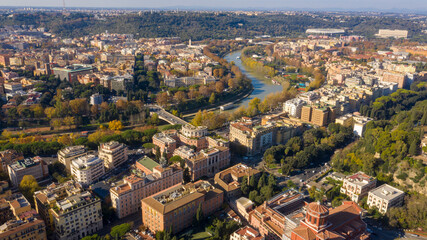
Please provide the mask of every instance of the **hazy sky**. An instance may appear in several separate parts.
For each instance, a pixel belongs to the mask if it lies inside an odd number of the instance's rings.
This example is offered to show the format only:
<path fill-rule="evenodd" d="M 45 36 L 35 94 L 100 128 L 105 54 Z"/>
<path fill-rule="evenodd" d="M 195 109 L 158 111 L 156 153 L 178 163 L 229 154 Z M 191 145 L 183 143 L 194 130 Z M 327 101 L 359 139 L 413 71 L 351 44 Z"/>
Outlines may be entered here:
<path fill-rule="evenodd" d="M 285 9 L 370 9 L 387 10 L 392 9 L 396 10 L 400 9 L 427 10 L 427 0 L 178 0 L 180 1 L 172 0 L 64 0 L 67 7 L 108 7 L 157 8 L 165 8 L 179 6 L 185 7 L 210 8 L 241 8 L 245 9 L 254 8 L 252 9 L 260 8 L 277 9 L 281 10 Z M 0 0 L 0 6 L 41 6 L 62 7 L 62 0 Z"/>

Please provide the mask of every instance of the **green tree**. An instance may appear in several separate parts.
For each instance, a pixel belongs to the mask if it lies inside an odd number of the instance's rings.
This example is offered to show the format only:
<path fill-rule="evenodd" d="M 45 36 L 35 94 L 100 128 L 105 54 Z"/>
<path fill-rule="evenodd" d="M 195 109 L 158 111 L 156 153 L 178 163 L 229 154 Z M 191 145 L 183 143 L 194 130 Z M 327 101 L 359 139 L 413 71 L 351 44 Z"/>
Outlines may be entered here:
<path fill-rule="evenodd" d="M 212 93 L 209 99 L 209 103 L 212 104 L 214 104 L 216 102 L 216 98 L 215 93 Z"/>
<path fill-rule="evenodd" d="M 131 228 L 131 224 L 129 223 L 123 223 L 123 224 L 112 227 L 110 234 L 112 237 L 116 237 L 120 238 L 124 236 L 127 232 L 129 232 Z"/>
<path fill-rule="evenodd" d="M 418 155 L 419 151 L 419 143 L 418 139 L 414 139 L 411 144 L 409 150 L 409 155 L 410 153 L 413 157 L 414 156 Z"/>

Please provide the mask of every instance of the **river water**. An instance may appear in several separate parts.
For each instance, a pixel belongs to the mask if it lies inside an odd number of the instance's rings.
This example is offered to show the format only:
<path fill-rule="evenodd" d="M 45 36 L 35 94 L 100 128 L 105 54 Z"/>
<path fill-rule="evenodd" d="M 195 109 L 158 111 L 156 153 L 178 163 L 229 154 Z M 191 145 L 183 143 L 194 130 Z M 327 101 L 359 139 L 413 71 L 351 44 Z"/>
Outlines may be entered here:
<path fill-rule="evenodd" d="M 241 51 L 237 51 L 229 54 L 224 57 L 229 62 L 234 61 L 236 66 L 238 66 L 243 74 L 247 76 L 252 82 L 254 89 L 250 96 L 241 101 L 236 103 L 236 108 L 242 106 L 248 106 L 249 101 L 256 97 L 262 100 L 264 99 L 266 95 L 276 92 L 282 92 L 282 85 L 275 85 L 268 79 L 264 79 L 263 76 L 258 76 L 251 70 L 244 67 L 242 63 L 241 59 L 236 59 L 241 55 Z"/>

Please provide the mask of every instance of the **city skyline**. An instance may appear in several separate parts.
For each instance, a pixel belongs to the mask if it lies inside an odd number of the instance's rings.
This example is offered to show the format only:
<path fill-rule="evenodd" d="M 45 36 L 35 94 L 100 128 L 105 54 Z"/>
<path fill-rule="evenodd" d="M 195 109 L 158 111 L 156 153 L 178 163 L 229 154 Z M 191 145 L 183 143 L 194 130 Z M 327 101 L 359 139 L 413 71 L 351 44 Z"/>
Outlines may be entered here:
<path fill-rule="evenodd" d="M 145 1 L 125 0 L 120 2 L 109 0 L 104 1 L 98 0 L 91 1 L 75 0 L 73 2 L 65 0 L 65 7 L 100 8 L 115 8 L 168 9 L 183 8 L 181 9 L 232 10 L 340 10 L 344 11 L 348 10 L 353 11 L 385 11 L 402 12 L 413 11 L 420 12 L 427 8 L 427 2 L 419 0 L 411 0 L 403 2 L 397 0 L 385 1 L 387 0 L 367 1 L 369 0 L 353 1 L 323 0 L 319 1 L 311 0 L 304 0 L 296 2 L 273 0 L 260 1 L 250 0 L 249 1 L 237 0 L 230 1 L 220 0 L 213 2 L 204 0 L 200 1 L 192 0 L 186 0 L 178 2 L 167 0 L 160 2 L 152 0 Z M 5 0 L 1 0 L 0 5 L 5 7 L 9 6 L 24 7 L 63 7 L 63 1 L 59 0 L 42 0 L 35 2 L 28 0 L 19 0 L 13 1 Z"/>

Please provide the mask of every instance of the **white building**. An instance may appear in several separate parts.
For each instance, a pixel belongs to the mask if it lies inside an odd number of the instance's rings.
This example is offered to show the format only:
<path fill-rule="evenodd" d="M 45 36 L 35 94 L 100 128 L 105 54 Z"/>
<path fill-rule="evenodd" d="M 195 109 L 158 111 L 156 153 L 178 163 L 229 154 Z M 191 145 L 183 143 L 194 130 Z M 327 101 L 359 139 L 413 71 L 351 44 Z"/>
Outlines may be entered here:
<path fill-rule="evenodd" d="M 110 170 L 115 168 L 124 163 L 128 160 L 127 147 L 125 144 L 120 143 L 116 141 L 111 141 L 107 143 L 102 143 L 98 149 L 99 151 L 98 156 L 99 154 L 99 158 L 103 160 L 105 168 L 109 169 Z"/>
<path fill-rule="evenodd" d="M 343 186 L 341 188 L 340 192 L 350 197 L 352 201 L 357 202 L 359 202 L 363 197 L 367 195 L 370 190 L 376 187 L 376 184 L 377 180 L 373 177 L 369 176 L 366 174 L 362 172 L 357 172 L 357 173 L 346 177 L 343 182 Z"/>
<path fill-rule="evenodd" d="M 369 192 L 368 197 L 368 201 L 367 203 L 369 207 L 376 207 L 379 211 L 380 213 L 384 214 L 390 209 L 388 208 L 401 206 L 403 203 L 405 193 L 402 191 L 387 184 L 384 184 L 379 187 L 374 189 Z"/>
<path fill-rule="evenodd" d="M 407 38 L 408 34 L 408 31 L 406 30 L 397 30 L 383 29 L 379 29 L 378 35 L 377 33 L 376 35 L 377 37 L 384 38 L 388 38 L 392 37 L 397 39 L 398 38 Z"/>
<path fill-rule="evenodd" d="M 283 111 L 288 113 L 291 116 L 296 118 L 300 118 L 301 116 L 301 110 L 305 103 L 304 101 L 298 98 L 294 98 L 285 102 L 283 106 Z"/>
<path fill-rule="evenodd" d="M 92 95 L 91 94 L 90 100 L 90 104 L 93 105 L 99 105 L 103 102 L 103 98 L 102 95 L 101 95 L 97 93 Z"/>
<path fill-rule="evenodd" d="M 70 171 L 71 171 L 71 161 L 87 154 L 86 148 L 82 145 L 77 145 L 79 146 L 73 146 L 67 147 L 58 151 L 58 161 L 65 165 L 67 170 Z"/>
<path fill-rule="evenodd" d="M 99 179 L 105 173 L 104 164 L 103 160 L 94 155 L 87 155 L 76 159 L 72 161 L 71 166 L 71 173 L 77 182 L 85 186 L 89 185 L 93 182 Z"/>
<path fill-rule="evenodd" d="M 360 137 L 363 137 L 364 135 L 365 130 L 367 123 L 373 120 L 372 118 L 361 116 L 353 116 L 353 124 L 354 124 L 353 128 L 353 132 Z"/>

